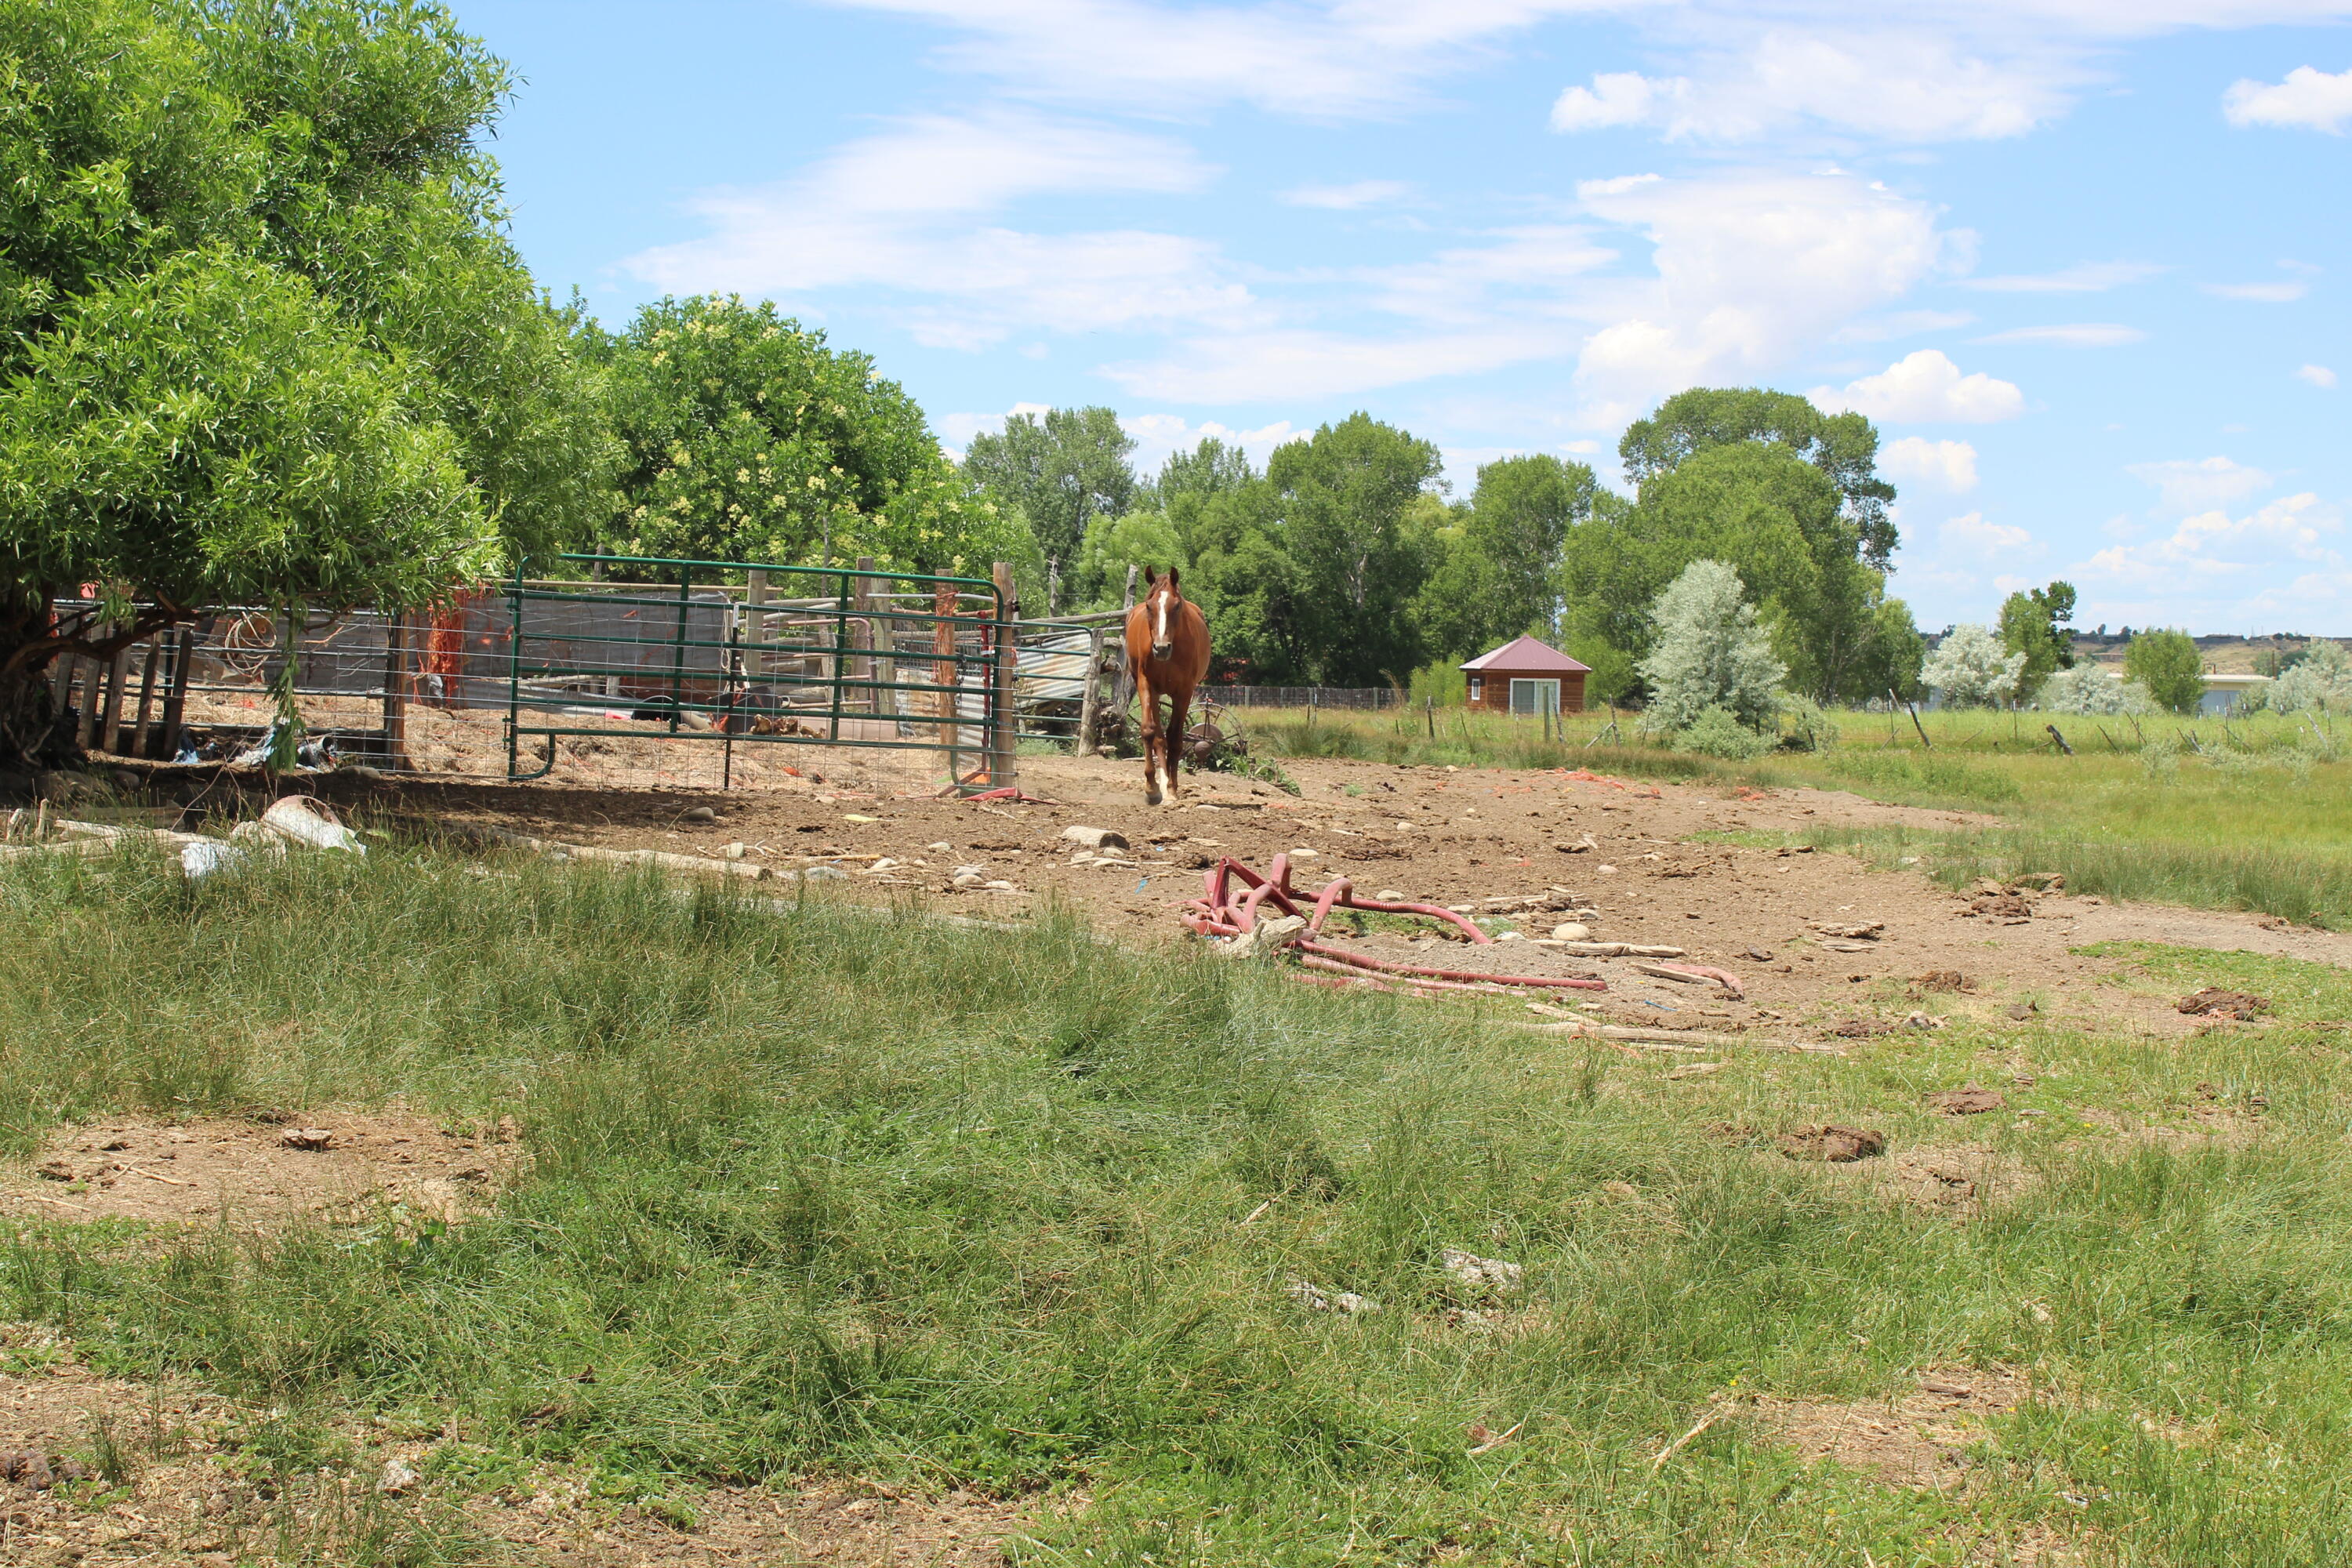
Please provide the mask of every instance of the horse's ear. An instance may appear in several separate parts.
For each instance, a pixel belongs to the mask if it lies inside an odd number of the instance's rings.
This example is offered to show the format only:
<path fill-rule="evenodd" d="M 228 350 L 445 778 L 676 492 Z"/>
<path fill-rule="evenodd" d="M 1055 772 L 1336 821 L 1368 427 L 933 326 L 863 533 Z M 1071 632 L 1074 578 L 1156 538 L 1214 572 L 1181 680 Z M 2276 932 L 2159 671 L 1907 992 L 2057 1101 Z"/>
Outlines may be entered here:
<path fill-rule="evenodd" d="M 1171 589 L 1176 588 L 1179 584 L 1179 569 L 1171 564 L 1167 574 L 1167 581 Z"/>
<path fill-rule="evenodd" d="M 1156 585 L 1158 580 L 1155 569 L 1147 563 L 1144 567 L 1144 578 L 1147 588 Z"/>

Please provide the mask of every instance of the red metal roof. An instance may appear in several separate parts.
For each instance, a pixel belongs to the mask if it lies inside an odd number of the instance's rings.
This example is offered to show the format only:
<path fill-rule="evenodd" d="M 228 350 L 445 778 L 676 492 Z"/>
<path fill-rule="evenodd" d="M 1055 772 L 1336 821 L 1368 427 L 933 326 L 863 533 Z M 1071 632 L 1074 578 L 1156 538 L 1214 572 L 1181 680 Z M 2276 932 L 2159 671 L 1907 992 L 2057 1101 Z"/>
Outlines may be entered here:
<path fill-rule="evenodd" d="M 1459 666 L 1462 670 L 1559 673 L 1589 672 L 1590 667 L 1564 655 L 1531 637 L 1524 636 Z"/>

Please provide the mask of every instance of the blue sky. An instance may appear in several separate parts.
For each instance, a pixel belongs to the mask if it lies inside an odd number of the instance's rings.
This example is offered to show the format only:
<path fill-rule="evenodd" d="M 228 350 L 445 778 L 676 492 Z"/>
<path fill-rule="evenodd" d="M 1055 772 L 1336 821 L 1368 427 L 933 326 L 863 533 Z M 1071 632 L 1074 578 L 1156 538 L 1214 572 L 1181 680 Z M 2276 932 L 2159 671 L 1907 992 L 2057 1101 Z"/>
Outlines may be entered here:
<path fill-rule="evenodd" d="M 2198 633 L 2352 632 L 2352 0 L 2021 0 L 1860 5 L 1843 0 L 1351 0 L 1200 5 L 1139 0 L 842 0 L 837 4 L 457 0 L 459 16 L 525 79 L 498 138 L 520 247 L 559 295 L 576 284 L 609 325 L 667 291 L 767 296 L 904 383 L 952 447 L 1018 406 L 1109 403 L 1153 460 L 1206 431 L 1242 438 L 1255 453 L 1360 407 L 1439 443 L 1458 495 L 1493 456 L 1547 450 L 1589 461 L 1610 481 L 1623 424 L 1685 384 L 1774 385 L 1875 418 L 1905 537 L 1894 585 L 1927 626 L 1989 618 L 2009 589 L 2065 576 L 2083 592 L 2079 624 L 2179 625 Z"/>

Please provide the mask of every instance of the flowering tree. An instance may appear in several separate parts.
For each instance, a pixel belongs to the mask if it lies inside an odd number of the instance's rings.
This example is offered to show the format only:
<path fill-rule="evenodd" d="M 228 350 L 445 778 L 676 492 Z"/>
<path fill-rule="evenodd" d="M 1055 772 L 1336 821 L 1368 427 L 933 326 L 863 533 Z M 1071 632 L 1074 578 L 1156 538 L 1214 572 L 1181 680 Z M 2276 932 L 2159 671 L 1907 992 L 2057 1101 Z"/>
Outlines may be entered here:
<path fill-rule="evenodd" d="M 2037 706 L 2053 713 L 2089 716 L 2142 714 L 2155 711 L 2157 706 L 2143 684 L 2135 680 L 2117 680 L 2102 666 L 2088 661 L 2052 673 L 2042 685 L 2036 698 Z"/>
<path fill-rule="evenodd" d="M 1957 707 L 1997 705 L 2013 696 L 2028 658 L 2024 653 L 2007 653 L 2000 640 L 1983 625 L 1958 625 L 1942 640 L 1922 668 L 1922 682 L 1940 691 L 1947 705 Z"/>
<path fill-rule="evenodd" d="M 2314 710 L 2331 714 L 2352 712 L 2352 656 L 2334 638 L 2314 638 L 2301 659 L 2278 677 L 2264 694 L 2267 706 L 2282 714 Z"/>
<path fill-rule="evenodd" d="M 1676 732 L 1689 728 L 1711 710 L 1721 710 L 1748 729 L 1760 731 L 1776 717 L 1786 666 L 1772 654 L 1769 631 L 1758 625 L 1756 607 L 1746 601 L 1740 578 L 1731 565 L 1705 559 L 1689 564 L 1654 601 L 1652 613 L 1656 628 L 1654 650 L 1638 667 L 1651 692 L 1641 724 L 1652 732 Z"/>

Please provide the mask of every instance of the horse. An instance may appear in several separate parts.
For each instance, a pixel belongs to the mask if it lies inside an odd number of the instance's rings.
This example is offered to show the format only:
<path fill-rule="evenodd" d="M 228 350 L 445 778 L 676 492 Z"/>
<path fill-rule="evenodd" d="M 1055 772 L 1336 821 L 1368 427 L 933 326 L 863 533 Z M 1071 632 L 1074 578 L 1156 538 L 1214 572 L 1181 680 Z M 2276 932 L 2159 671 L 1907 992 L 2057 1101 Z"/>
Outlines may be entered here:
<path fill-rule="evenodd" d="M 1179 770 L 1192 693 L 1208 673 L 1211 635 L 1200 608 L 1181 596 L 1177 568 L 1171 567 L 1163 578 L 1146 566 L 1148 593 L 1128 614 L 1123 637 L 1134 686 L 1140 701 L 1146 772 L 1145 804 L 1160 805 L 1162 774 L 1171 798 L 1181 795 Z M 1171 700 L 1170 726 L 1161 728 L 1159 699 L 1164 693 Z"/>

